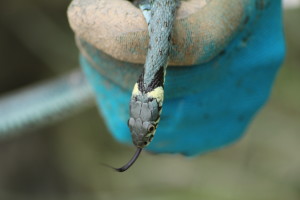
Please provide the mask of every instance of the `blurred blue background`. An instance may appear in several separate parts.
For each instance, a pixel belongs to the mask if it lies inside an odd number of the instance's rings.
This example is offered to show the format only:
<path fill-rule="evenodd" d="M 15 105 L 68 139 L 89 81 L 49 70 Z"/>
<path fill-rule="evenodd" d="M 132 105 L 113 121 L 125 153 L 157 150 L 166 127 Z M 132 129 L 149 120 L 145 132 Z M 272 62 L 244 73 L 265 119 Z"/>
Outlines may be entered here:
<path fill-rule="evenodd" d="M 100 163 L 104 162 L 118 166 L 124 164 L 133 153 L 134 148 L 118 144 L 108 132 L 95 106 L 66 120 L 39 130 L 28 132 L 21 136 L 0 141 L 0 199 L 155 199 L 252 199 L 283 199 L 296 200 L 300 199 L 300 123 L 300 30 L 300 8 L 285 10 L 284 19 L 287 47 L 287 56 L 283 67 L 279 73 L 269 102 L 258 115 L 248 129 L 244 138 L 227 148 L 194 158 L 188 158 L 178 155 L 157 155 L 144 153 L 133 168 L 122 175 L 103 167 Z M 0 3 L 0 95 L 4 95 L 11 91 L 33 83 L 65 73 L 78 67 L 78 51 L 74 43 L 73 34 L 68 25 L 66 11 L 69 1 L 65 0 L 30 0 L 26 1 L 16 0 L 2 1 Z"/>

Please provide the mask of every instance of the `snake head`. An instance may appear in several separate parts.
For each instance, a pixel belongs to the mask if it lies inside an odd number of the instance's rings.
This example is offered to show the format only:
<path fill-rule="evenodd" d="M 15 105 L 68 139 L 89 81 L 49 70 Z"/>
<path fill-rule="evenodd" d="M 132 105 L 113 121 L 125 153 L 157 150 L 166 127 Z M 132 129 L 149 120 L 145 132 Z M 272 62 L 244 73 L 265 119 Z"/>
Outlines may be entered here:
<path fill-rule="evenodd" d="M 130 129 L 131 134 L 134 145 L 140 148 L 146 147 L 152 140 L 154 136 L 160 117 L 161 109 L 161 105 L 162 105 L 158 99 L 152 97 L 148 94 L 140 94 L 132 97 L 130 103 L 130 117 L 128 121 L 128 125 Z"/>

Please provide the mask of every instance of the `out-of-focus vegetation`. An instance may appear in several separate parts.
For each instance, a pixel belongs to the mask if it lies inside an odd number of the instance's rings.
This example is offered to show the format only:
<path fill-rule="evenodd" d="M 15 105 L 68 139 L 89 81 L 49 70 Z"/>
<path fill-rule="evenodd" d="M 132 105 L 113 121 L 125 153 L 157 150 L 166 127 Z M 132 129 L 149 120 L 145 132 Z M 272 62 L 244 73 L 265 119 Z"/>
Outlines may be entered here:
<path fill-rule="evenodd" d="M 287 43 L 287 57 L 275 83 L 270 101 L 254 120 L 243 139 L 230 147 L 195 158 L 188 158 L 178 155 L 154 155 L 144 152 L 133 168 L 121 175 L 101 166 L 102 161 L 117 166 L 124 164 L 132 154 L 135 149 L 117 143 L 109 134 L 96 108 L 88 110 L 84 113 L 53 126 L 29 133 L 17 138 L 0 141 L 0 199 L 57 199 L 143 199 L 147 200 L 162 199 L 221 199 L 236 200 L 244 199 L 279 200 L 283 199 L 300 200 L 300 40 L 300 9 L 285 11 L 285 27 Z M 63 73 L 78 67 L 77 52 L 73 39 L 73 34 L 68 27 L 66 16 L 67 0 L 26 0 L 0 1 L 0 93 L 4 94 L 9 91 L 31 83 Z"/>

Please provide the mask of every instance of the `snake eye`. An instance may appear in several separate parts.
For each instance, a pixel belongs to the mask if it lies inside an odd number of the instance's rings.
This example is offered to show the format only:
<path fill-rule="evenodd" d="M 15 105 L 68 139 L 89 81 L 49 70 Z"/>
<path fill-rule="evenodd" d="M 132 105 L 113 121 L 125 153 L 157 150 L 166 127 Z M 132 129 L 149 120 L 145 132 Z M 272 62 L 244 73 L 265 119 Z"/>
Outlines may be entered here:
<path fill-rule="evenodd" d="M 155 128 L 151 123 L 148 127 L 148 132 L 153 132 Z"/>

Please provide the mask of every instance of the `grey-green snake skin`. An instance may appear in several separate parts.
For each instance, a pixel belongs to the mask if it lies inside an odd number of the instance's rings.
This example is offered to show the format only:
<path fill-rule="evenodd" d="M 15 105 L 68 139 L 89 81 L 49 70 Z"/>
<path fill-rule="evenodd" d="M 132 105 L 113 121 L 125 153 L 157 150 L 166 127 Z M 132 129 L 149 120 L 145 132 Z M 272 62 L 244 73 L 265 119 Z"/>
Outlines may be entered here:
<path fill-rule="evenodd" d="M 140 76 L 134 87 L 130 103 L 130 117 L 128 121 L 128 125 L 130 129 L 134 145 L 137 147 L 137 151 L 133 157 L 127 164 L 120 168 L 113 168 L 120 172 L 126 171 L 136 160 L 144 147 L 146 147 L 152 140 L 159 122 L 164 98 L 164 85 L 166 70 L 168 63 L 173 27 L 173 23 L 179 2 L 178 0 L 140 0 L 139 5 L 142 10 L 148 25 L 149 37 L 149 43 L 147 55 L 143 73 Z"/>

